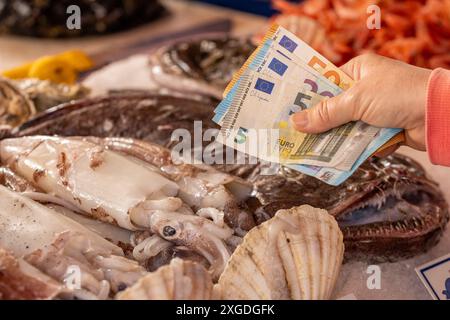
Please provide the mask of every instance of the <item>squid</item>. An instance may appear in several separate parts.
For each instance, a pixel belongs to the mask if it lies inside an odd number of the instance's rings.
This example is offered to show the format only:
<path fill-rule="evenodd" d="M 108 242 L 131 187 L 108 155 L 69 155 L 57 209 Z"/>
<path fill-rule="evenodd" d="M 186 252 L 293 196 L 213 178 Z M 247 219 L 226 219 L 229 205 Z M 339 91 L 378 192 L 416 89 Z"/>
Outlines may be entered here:
<path fill-rule="evenodd" d="M 0 141 L 0 160 L 4 165 L 30 183 L 37 190 L 26 195 L 41 202 L 55 203 L 71 210 L 133 232 L 146 231 L 151 239 L 144 238 L 136 245 L 132 253 L 138 261 L 150 258 L 173 245 L 187 248 L 203 256 L 210 265 L 210 271 L 214 279 L 218 278 L 230 256 L 231 249 L 245 232 L 254 226 L 254 218 L 242 204 L 252 190 L 248 185 L 209 168 L 184 164 L 175 164 L 171 159 L 169 151 L 159 146 L 128 139 L 103 139 L 88 137 L 84 138 L 76 137 L 69 138 L 40 136 L 7 139 Z"/>
<path fill-rule="evenodd" d="M 35 299 L 44 300 L 53 299 L 64 291 L 63 286 L 52 278 L 43 273 L 28 263 L 23 259 L 16 258 L 11 252 L 0 248 L 0 300 L 26 300 Z"/>
<path fill-rule="evenodd" d="M 80 224 L 19 193 L 10 190 L 4 186 L 0 186 L 0 247 L 22 260 L 52 279 L 66 290 L 60 290 L 72 297 L 84 299 L 104 299 L 109 297 L 112 293 L 120 291 L 133 284 L 146 273 L 145 269 L 139 265 L 136 261 L 125 258 L 122 249 Z M 64 284 L 69 277 L 69 269 L 77 273 L 74 279 L 80 279 L 71 288 Z"/>

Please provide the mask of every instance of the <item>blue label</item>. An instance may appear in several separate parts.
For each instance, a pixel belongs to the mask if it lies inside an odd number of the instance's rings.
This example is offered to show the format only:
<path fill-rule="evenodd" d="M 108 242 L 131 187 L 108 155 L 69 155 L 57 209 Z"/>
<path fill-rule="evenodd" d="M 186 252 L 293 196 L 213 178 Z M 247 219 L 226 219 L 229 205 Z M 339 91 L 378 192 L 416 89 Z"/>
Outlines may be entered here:
<path fill-rule="evenodd" d="M 268 67 L 270 69 L 281 76 L 284 74 L 288 67 L 287 65 L 275 58 L 273 58 Z"/>
<path fill-rule="evenodd" d="M 292 53 L 296 48 L 298 45 L 292 40 L 288 37 L 287 36 L 283 36 L 280 41 L 279 44 L 285 48 Z"/>
<path fill-rule="evenodd" d="M 255 85 L 255 89 L 267 93 L 267 94 L 271 94 L 272 91 L 274 86 L 274 83 L 258 78 Z"/>
<path fill-rule="evenodd" d="M 448 300 L 450 300 L 450 277 L 446 279 L 445 283 L 444 287 L 445 285 L 445 291 L 444 289 L 442 293 L 446 296 L 447 301 Z"/>

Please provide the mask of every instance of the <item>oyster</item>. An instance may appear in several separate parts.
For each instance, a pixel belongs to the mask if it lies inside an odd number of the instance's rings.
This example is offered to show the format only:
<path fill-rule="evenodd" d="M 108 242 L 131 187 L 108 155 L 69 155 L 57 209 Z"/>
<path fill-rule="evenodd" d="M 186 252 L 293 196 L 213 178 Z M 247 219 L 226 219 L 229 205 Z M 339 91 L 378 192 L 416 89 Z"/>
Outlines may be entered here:
<path fill-rule="evenodd" d="M 44 81 L 36 79 L 8 80 L 0 77 L 0 125 L 14 127 L 23 123 L 33 117 L 36 113 L 41 112 L 51 107 L 74 100 L 87 97 L 90 91 L 88 88 L 78 84 L 73 85 L 61 84 L 55 84 L 48 81 Z"/>
<path fill-rule="evenodd" d="M 243 243 L 236 248 L 218 282 L 222 298 L 227 299 L 249 300 L 260 299 L 268 300 L 277 299 L 290 299 L 303 300 L 330 299 L 342 262 L 344 251 L 343 237 L 335 220 L 325 210 L 314 208 L 308 205 L 304 205 L 286 210 L 279 210 L 273 218 L 254 228 L 244 238 Z"/>
<path fill-rule="evenodd" d="M 259 223 L 269 219 L 277 210 L 305 204 L 323 208 L 335 216 L 343 231 L 346 248 L 346 257 L 375 261 L 394 260 L 408 257 L 425 251 L 436 244 L 443 232 L 449 219 L 448 205 L 437 184 L 427 176 L 423 168 L 409 157 L 395 154 L 383 159 L 370 158 L 346 182 L 336 187 L 330 186 L 318 180 L 295 171 L 282 167 L 270 175 L 261 175 L 261 171 L 270 164 L 261 162 L 254 164 L 218 164 L 214 167 L 245 179 L 253 184 L 257 199 L 251 197 L 247 203 L 256 214 Z M 213 104 L 179 97 L 147 94 L 148 95 L 120 95 L 81 101 L 58 107 L 45 113 L 26 123 L 11 134 L 18 136 L 40 134 L 112 136 L 131 137 L 153 142 L 169 147 L 177 143 L 171 140 L 172 130 L 181 128 L 190 131 L 194 137 L 194 120 L 202 120 L 203 130 L 217 127 L 211 120 L 213 116 Z"/>
<path fill-rule="evenodd" d="M 164 266 L 140 279 L 136 284 L 122 292 L 117 294 L 116 299 L 121 300 L 208 300 L 213 298 L 213 283 L 210 275 L 201 264 L 176 258 L 171 261 L 169 265 Z"/>
<path fill-rule="evenodd" d="M 233 75 L 244 63 L 248 57 L 256 48 L 249 39 L 229 38 L 219 38 L 215 39 L 203 39 L 195 41 L 185 42 L 180 42 L 167 47 L 163 47 L 150 57 L 151 76 L 154 81 L 163 87 L 178 91 L 205 94 L 221 99 L 223 90 L 230 81 Z"/>
<path fill-rule="evenodd" d="M 0 125 L 7 125 L 13 127 L 21 124 L 33 116 L 36 112 L 35 106 L 28 96 L 10 81 L 0 77 Z"/>
<path fill-rule="evenodd" d="M 60 104 L 87 97 L 90 92 L 90 89 L 80 84 L 75 84 L 71 85 L 65 84 L 59 84 L 53 83 L 47 80 L 42 80 L 30 78 L 26 79 L 13 81 L 16 86 L 34 103 L 37 112 L 41 112 L 49 108 Z"/>

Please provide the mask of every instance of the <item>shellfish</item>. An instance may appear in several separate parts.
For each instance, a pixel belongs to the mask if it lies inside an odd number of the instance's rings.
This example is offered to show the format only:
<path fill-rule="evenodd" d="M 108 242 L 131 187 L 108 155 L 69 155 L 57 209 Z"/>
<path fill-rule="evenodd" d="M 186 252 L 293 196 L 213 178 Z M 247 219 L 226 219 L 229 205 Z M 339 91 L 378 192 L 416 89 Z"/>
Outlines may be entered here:
<path fill-rule="evenodd" d="M 5 125 L 13 127 L 19 125 L 27 120 L 33 116 L 36 112 L 33 102 L 29 99 L 27 95 L 14 85 L 11 81 L 1 78 L 0 79 L 0 125 Z"/>
<path fill-rule="evenodd" d="M 266 300 L 273 299 L 330 299 L 342 262 L 344 251 L 343 236 L 335 220 L 324 210 L 304 205 L 286 210 L 279 210 L 274 217 L 251 230 L 244 238 L 242 244 L 236 248 L 218 282 L 222 298 L 227 299 L 262 299 Z"/>
<path fill-rule="evenodd" d="M 287 168 L 280 168 L 278 174 L 271 176 L 258 175 L 260 167 L 247 178 L 254 183 L 258 199 L 264 205 L 256 209 L 257 215 L 263 220 L 273 215 L 278 209 L 286 209 L 296 205 L 307 204 L 324 208 L 335 217 L 343 233 L 346 247 L 346 257 L 368 261 L 392 261 L 413 256 L 428 249 L 436 244 L 446 227 L 449 217 L 448 205 L 436 182 L 430 179 L 422 167 L 409 157 L 397 153 L 384 158 L 372 158 L 367 161 L 346 181 L 338 187 L 333 187 Z"/>
<path fill-rule="evenodd" d="M 209 300 L 213 298 L 213 283 L 210 275 L 201 264 L 176 258 L 171 261 L 169 265 L 164 266 L 140 279 L 136 284 L 122 292 L 116 295 L 116 299 L 123 300 Z"/>
<path fill-rule="evenodd" d="M 53 83 L 47 80 L 42 80 L 31 78 L 13 81 L 19 90 L 28 96 L 30 100 L 34 103 L 37 112 L 41 112 L 51 107 L 64 103 L 79 99 L 85 98 L 90 94 L 90 89 L 80 84 L 71 84 L 73 85 Z"/>
<path fill-rule="evenodd" d="M 59 84 L 55 84 L 48 81 L 43 81 L 36 79 L 12 80 L 8 80 L 4 78 L 0 78 L 0 125 L 4 125 L 12 127 L 18 126 L 31 118 L 37 113 L 59 104 L 86 97 L 90 92 L 88 88 L 78 84 L 73 85 Z"/>

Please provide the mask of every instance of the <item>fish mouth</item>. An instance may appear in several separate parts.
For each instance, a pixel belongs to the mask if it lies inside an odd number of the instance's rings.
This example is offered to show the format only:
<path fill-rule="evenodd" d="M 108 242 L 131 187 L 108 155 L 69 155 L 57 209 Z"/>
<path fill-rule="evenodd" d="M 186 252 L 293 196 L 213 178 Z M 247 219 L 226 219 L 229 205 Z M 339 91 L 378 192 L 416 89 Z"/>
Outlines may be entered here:
<path fill-rule="evenodd" d="M 262 183 L 257 193 L 262 203 L 254 203 L 249 205 L 255 210 L 258 224 L 273 216 L 277 210 L 304 204 L 316 206 L 322 205 L 337 221 L 343 233 L 346 250 L 346 260 L 360 260 L 376 262 L 400 260 L 428 250 L 437 243 L 444 230 L 449 219 L 448 205 L 437 184 L 427 177 L 422 167 L 410 158 L 399 154 L 395 154 L 384 159 L 371 159 L 348 180 L 338 187 L 332 187 L 299 175 L 293 176 L 291 172 L 284 173 L 284 179 L 280 179 L 280 173 L 274 183 L 275 188 L 268 188 L 268 178 L 257 178 L 257 184 Z M 280 190 L 290 190 L 290 192 L 275 192 L 276 187 Z M 292 191 L 296 188 L 303 189 L 303 193 Z"/>
<path fill-rule="evenodd" d="M 330 211 L 335 217 L 344 235 L 347 253 L 346 258 L 376 262 L 389 261 L 394 261 L 411 257 L 419 252 L 425 252 L 437 243 L 446 226 L 449 219 L 448 205 L 438 187 L 429 181 L 416 181 L 400 182 L 390 184 L 391 188 L 384 189 L 378 185 L 371 191 L 347 207 L 336 208 Z"/>
<path fill-rule="evenodd" d="M 421 222 L 425 222 L 427 216 L 422 209 L 432 205 L 432 195 L 423 189 L 409 190 L 402 194 L 392 192 L 381 195 L 377 193 L 365 201 L 360 202 L 350 209 L 345 212 L 338 215 L 336 219 L 342 228 L 387 222 L 391 223 L 400 222 L 405 222 L 411 218 L 417 224 L 417 228 L 421 227 Z"/>

